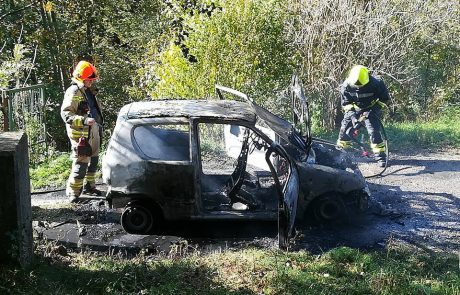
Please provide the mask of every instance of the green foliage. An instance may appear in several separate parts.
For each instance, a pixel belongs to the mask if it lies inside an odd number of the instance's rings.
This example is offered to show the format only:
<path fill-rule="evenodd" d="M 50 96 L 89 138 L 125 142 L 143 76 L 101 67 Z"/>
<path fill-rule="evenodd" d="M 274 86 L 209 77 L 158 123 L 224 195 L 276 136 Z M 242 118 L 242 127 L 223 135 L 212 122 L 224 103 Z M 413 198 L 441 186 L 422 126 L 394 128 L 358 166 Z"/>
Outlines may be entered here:
<path fill-rule="evenodd" d="M 243 91 L 267 108 L 279 114 L 286 114 L 287 101 L 280 91 L 288 85 L 289 78 L 294 71 L 300 74 L 311 102 L 314 127 L 333 129 L 340 120 L 338 87 L 352 64 L 361 63 L 368 65 L 373 73 L 384 77 L 389 87 L 395 112 L 390 116 L 393 122 L 435 119 L 438 109 L 460 104 L 460 50 L 456 36 L 460 35 L 460 3 L 455 0 L 436 2 L 420 0 L 408 1 L 338 1 L 236 0 L 161 1 L 139 0 L 118 1 L 108 0 L 95 1 L 91 0 L 71 1 L 60 0 L 32 2 L 28 0 L 0 1 L 0 87 L 12 88 L 24 84 L 35 84 L 40 81 L 45 84 L 49 111 L 47 115 L 47 129 L 58 150 L 68 150 L 68 143 L 58 109 L 70 80 L 70 73 L 76 60 L 83 57 L 93 57 L 101 78 L 98 84 L 108 130 L 113 127 L 118 111 L 123 104 L 150 96 L 154 98 L 207 98 L 213 96 L 215 83 Z"/>
<path fill-rule="evenodd" d="M 62 154 L 47 161 L 35 167 L 31 167 L 30 170 L 31 185 L 33 190 L 41 188 L 54 187 L 61 187 L 65 186 L 65 183 L 69 176 L 71 168 L 72 162 L 68 154 Z"/>
<path fill-rule="evenodd" d="M 72 1 L 57 0 L 53 1 L 40 1 L 33 3 L 27 0 L 0 2 L 0 15 L 2 23 L 0 30 L 0 86 L 1 88 L 16 75 L 12 72 L 11 60 L 20 52 L 25 57 L 21 60 L 31 60 L 33 52 L 30 48 L 36 48 L 38 53 L 28 84 L 35 84 L 41 81 L 46 85 L 47 100 L 50 111 L 47 117 L 48 131 L 59 150 L 66 150 L 68 140 L 62 131 L 64 126 L 59 114 L 59 109 L 65 89 L 70 83 L 70 75 L 75 62 L 84 57 L 91 57 L 99 71 L 101 78 L 98 85 L 108 127 L 112 127 L 120 107 L 133 99 L 128 95 L 128 87 L 138 88 L 138 83 L 134 80 L 136 71 L 140 66 L 140 57 L 144 54 L 147 43 L 159 34 L 162 23 L 158 21 L 160 1 L 142 0 L 116 1 L 110 0 L 94 1 L 90 0 Z M 22 75 L 26 74 L 23 68 L 16 71 Z M 17 43 L 24 47 L 20 51 L 17 47 Z M 10 83 L 8 87 L 16 87 Z"/>
<path fill-rule="evenodd" d="M 159 255 L 154 257 L 141 255 L 131 259 L 92 253 L 74 253 L 60 258 L 53 250 L 55 246 L 39 243 L 35 265 L 29 270 L 20 270 L 5 267 L 0 269 L 0 290 L 7 293 L 12 291 L 23 294 L 35 293 L 39 290 L 44 294 L 72 294 L 77 293 L 106 294 L 458 294 L 460 290 L 460 282 L 457 257 L 453 255 L 439 254 L 432 256 L 406 249 L 390 249 L 385 252 L 376 251 L 366 252 L 344 247 L 333 249 L 321 255 L 313 255 L 306 252 L 288 253 L 275 250 L 251 250 L 225 251 L 213 254 L 193 254 L 179 259 Z"/>
<path fill-rule="evenodd" d="M 21 85 L 20 82 L 25 78 L 24 76 L 25 72 L 33 67 L 33 65 L 30 58 L 26 57 L 29 55 L 30 51 L 24 44 L 14 44 L 11 57 L 7 57 L 2 61 L 0 63 L 0 88 L 6 88 L 14 81 L 15 85 Z"/>
<path fill-rule="evenodd" d="M 456 107 L 449 107 L 441 110 L 436 114 L 439 116 L 435 119 L 426 120 L 420 119 L 416 121 L 394 122 L 388 120 L 383 122 L 389 142 L 390 152 L 392 151 L 419 148 L 460 148 L 460 121 L 457 119 L 460 118 L 460 108 Z M 313 136 L 319 138 L 334 142 L 337 140 L 338 130 L 334 130 L 317 127 L 313 129 Z"/>
<path fill-rule="evenodd" d="M 207 154 L 222 155 L 225 150 L 225 139 L 223 138 L 224 134 L 224 125 L 218 124 L 210 124 L 202 123 L 198 126 L 200 141 L 200 152 L 203 154 Z"/>
<path fill-rule="evenodd" d="M 313 122 L 318 122 L 320 127 L 332 128 L 337 125 L 340 114 L 338 87 L 342 82 L 352 64 L 366 64 L 373 74 L 382 76 L 388 85 L 397 112 L 392 118 L 399 120 L 412 120 L 421 115 L 425 116 L 434 112 L 438 106 L 446 106 L 445 102 L 458 103 L 458 97 L 452 93 L 458 93 L 459 65 L 459 53 L 458 40 L 451 37 L 458 35 L 460 28 L 460 5 L 458 1 L 433 2 L 421 0 L 409 1 L 356 1 L 348 0 L 338 1 L 329 0 L 325 1 L 300 2 L 289 7 L 293 16 L 290 21 L 290 25 L 286 29 L 301 57 L 301 76 L 305 83 L 308 95 L 313 101 Z M 438 93 L 445 94 L 441 101 L 435 98 L 441 98 Z"/>
<path fill-rule="evenodd" d="M 312 128 L 312 133 L 313 137 L 322 139 L 327 140 L 333 142 L 335 142 L 337 139 L 338 134 L 338 130 L 335 130 L 316 127 L 317 128 Z"/>
<path fill-rule="evenodd" d="M 49 149 L 52 147 L 40 143 L 42 130 L 43 127 L 37 119 L 33 118 L 30 114 L 26 114 L 24 117 L 25 130 L 26 132 L 29 144 L 29 162 L 33 165 L 41 162 L 46 159 L 49 154 Z"/>
<path fill-rule="evenodd" d="M 277 0 L 263 1 L 258 0 L 250 1 L 240 0 L 238 1 L 218 1 L 214 2 L 218 9 L 213 10 L 212 14 L 199 13 L 199 7 L 210 1 L 203 1 L 196 5 L 193 13 L 178 6 L 170 10 L 168 16 L 172 19 L 182 21 L 179 29 L 167 31 L 166 36 L 162 39 L 163 45 L 148 65 L 144 68 L 144 72 L 152 74 L 145 82 L 152 97 L 195 98 L 203 98 L 212 96 L 214 92 L 214 84 L 220 84 L 237 89 L 248 94 L 263 104 L 273 104 L 275 89 L 284 88 L 288 83 L 293 68 L 292 53 L 283 34 L 284 22 L 287 16 L 282 1 Z M 183 42 L 177 42 L 178 35 L 185 36 Z M 190 62 L 190 55 L 196 57 L 197 62 Z M 183 53 L 188 50 L 188 57 Z M 158 47 L 157 43 L 151 45 Z"/>
<path fill-rule="evenodd" d="M 123 2 L 115 1 L 106 1 L 103 5 L 99 4 L 95 7 L 94 19 L 98 21 L 94 36 L 94 55 L 97 59 L 96 64 L 100 73 L 101 78 L 98 85 L 101 90 L 99 98 L 103 106 L 103 111 L 109 126 L 113 126 L 119 110 L 122 106 L 134 100 L 145 99 L 146 93 L 137 79 L 136 71 L 142 66 L 142 57 L 145 53 L 149 41 L 158 37 L 162 24 L 158 19 L 161 1 L 152 1 L 148 0 L 136 1 L 132 0 Z"/>
<path fill-rule="evenodd" d="M 456 45 L 450 43 L 450 40 L 440 40 L 438 35 L 434 39 L 428 38 L 415 40 L 414 48 L 424 48 L 424 51 L 415 51 L 412 63 L 421 65 L 417 68 L 418 83 L 409 83 L 407 89 L 411 93 L 403 99 L 396 97 L 398 104 L 412 110 L 412 116 L 407 117 L 413 119 L 421 115 L 425 118 L 435 119 L 437 116 L 437 109 L 460 103 L 459 95 L 460 91 L 459 85 L 460 79 L 459 75 L 456 75 L 460 68 L 460 48 Z"/>

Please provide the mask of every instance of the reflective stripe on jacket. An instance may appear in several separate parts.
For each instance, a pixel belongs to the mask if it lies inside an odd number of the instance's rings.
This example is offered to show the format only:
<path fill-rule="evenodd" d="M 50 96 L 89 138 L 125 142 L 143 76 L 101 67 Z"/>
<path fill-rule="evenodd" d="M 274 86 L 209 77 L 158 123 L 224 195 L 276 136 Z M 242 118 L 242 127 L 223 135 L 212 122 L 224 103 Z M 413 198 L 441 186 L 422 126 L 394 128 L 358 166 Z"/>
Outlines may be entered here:
<path fill-rule="evenodd" d="M 61 116 L 66 125 L 66 130 L 73 149 L 77 146 L 80 137 L 86 137 L 92 149 L 92 157 L 98 154 L 100 146 L 100 140 L 99 127 L 94 124 L 91 128 L 85 124 L 85 121 L 88 116 L 88 103 L 85 94 L 85 89 L 83 83 L 74 81 L 74 83 L 66 90 L 61 108 Z"/>
<path fill-rule="evenodd" d="M 383 103 L 387 103 L 389 99 L 388 89 L 387 88 L 382 80 L 373 76 L 369 76 L 369 82 L 365 85 L 359 88 L 350 86 L 345 81 L 342 85 L 340 90 L 341 96 L 341 100 L 342 108 L 346 109 L 351 107 L 348 105 L 354 105 L 361 109 L 371 108 L 376 102 L 378 100 Z"/>

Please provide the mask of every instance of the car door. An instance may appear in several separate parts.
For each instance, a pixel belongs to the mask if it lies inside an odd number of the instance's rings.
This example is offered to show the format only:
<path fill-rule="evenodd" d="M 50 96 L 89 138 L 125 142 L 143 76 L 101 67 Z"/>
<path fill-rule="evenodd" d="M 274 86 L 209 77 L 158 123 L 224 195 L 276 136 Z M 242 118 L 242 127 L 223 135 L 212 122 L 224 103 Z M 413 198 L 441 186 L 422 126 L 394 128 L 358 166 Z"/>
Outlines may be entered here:
<path fill-rule="evenodd" d="M 191 158 L 190 145 L 190 133 L 189 122 L 183 120 L 177 121 L 164 119 L 141 124 L 134 127 L 132 133 L 133 141 L 139 155 L 144 158 L 142 176 L 137 179 L 135 184 L 130 185 L 133 187 L 136 186 L 138 191 L 150 196 L 162 207 L 164 215 L 168 218 L 174 219 L 188 217 L 195 212 L 195 201 L 194 194 L 195 190 L 194 171 L 194 166 Z"/>
<path fill-rule="evenodd" d="M 293 231 L 296 215 L 297 203 L 299 195 L 299 176 L 294 161 L 291 161 L 282 147 L 278 145 L 274 144 L 271 149 L 267 150 L 265 157 L 278 188 L 278 242 L 281 249 L 288 249 L 288 241 Z M 278 160 L 277 160 L 276 166 L 271 160 L 273 152 Z"/>

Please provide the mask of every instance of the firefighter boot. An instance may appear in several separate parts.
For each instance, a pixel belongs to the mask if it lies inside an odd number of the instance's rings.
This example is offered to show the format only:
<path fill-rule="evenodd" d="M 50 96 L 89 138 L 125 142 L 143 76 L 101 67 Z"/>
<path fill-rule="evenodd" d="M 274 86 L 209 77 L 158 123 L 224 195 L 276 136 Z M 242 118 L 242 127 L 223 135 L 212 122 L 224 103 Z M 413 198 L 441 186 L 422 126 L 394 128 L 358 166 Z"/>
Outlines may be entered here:
<path fill-rule="evenodd" d="M 84 187 L 83 194 L 84 194 L 92 196 L 101 196 L 102 194 L 103 193 L 94 186 L 93 188 L 89 183 L 86 183 Z"/>
<path fill-rule="evenodd" d="M 81 189 L 79 190 L 74 190 L 72 189 L 68 186 L 66 189 L 66 196 L 67 196 L 70 203 L 77 203 L 81 194 Z"/>
<path fill-rule="evenodd" d="M 385 167 L 386 163 L 386 157 L 385 153 L 381 152 L 383 153 L 374 154 L 374 160 L 378 163 L 379 167 Z"/>

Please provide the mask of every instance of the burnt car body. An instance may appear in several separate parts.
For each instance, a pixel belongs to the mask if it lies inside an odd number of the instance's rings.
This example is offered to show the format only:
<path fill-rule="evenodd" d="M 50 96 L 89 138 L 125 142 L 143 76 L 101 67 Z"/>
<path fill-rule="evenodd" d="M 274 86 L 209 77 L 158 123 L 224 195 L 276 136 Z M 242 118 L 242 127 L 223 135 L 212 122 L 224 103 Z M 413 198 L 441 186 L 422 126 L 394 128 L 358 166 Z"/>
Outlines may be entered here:
<path fill-rule="evenodd" d="M 129 233 L 146 234 L 165 220 L 278 220 L 280 246 L 285 247 L 296 221 L 312 215 L 320 221 L 337 219 L 349 206 L 360 209 L 366 208 L 369 193 L 365 180 L 345 153 L 324 141 L 311 141 L 308 119 L 308 106 L 299 85 L 293 79 L 292 92 L 294 121 L 305 127 L 303 132 L 292 124 L 256 104 L 242 93 L 218 85 L 217 92 L 221 100 L 166 100 L 130 103 L 121 109 L 113 134 L 103 158 L 103 180 L 108 186 L 107 198 L 114 208 L 125 208 L 121 220 L 123 228 Z M 223 99 L 223 93 L 228 93 L 244 99 L 240 101 Z"/>

